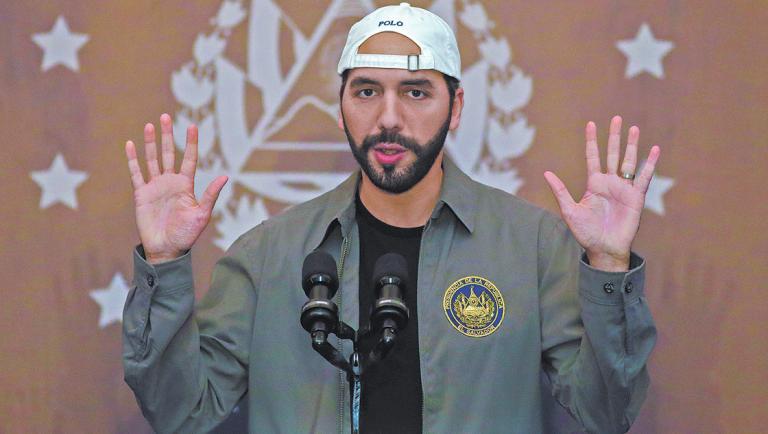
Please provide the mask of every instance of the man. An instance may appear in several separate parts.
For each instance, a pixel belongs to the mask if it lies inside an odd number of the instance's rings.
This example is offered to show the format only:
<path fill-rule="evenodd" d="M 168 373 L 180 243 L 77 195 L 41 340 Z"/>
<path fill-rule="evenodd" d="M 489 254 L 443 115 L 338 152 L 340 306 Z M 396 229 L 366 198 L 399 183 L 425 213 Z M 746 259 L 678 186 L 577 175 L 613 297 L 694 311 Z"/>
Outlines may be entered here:
<path fill-rule="evenodd" d="M 133 183 L 141 244 L 135 253 L 135 286 L 127 299 L 124 318 L 124 374 L 148 420 L 158 432 L 206 432 L 225 417 L 247 391 L 251 432 L 344 432 L 350 428 L 349 392 L 344 373 L 330 365 L 312 350 L 308 335 L 298 323 L 298 309 L 307 300 L 300 288 L 302 259 L 316 248 L 330 253 L 338 263 L 340 287 L 336 299 L 343 322 L 364 327 L 373 298 L 372 265 L 384 252 L 395 251 L 405 255 L 411 280 L 404 295 L 412 316 L 391 354 L 363 378 L 362 432 L 542 432 L 540 372 L 549 376 L 556 399 L 591 432 L 625 432 L 643 401 L 648 382 L 645 363 L 655 342 L 655 329 L 643 297 L 644 261 L 630 252 L 659 150 L 654 146 L 641 173 L 634 179 L 639 129 L 630 128 L 626 154 L 619 170 L 621 118 L 611 120 L 606 173 L 602 172 L 593 122 L 586 127 L 588 188 L 580 203 L 575 203 L 561 181 L 549 171 L 544 174 L 558 201 L 565 222 L 514 197 L 472 181 L 444 156 L 443 145 L 447 132 L 458 127 L 463 103 L 459 54 L 452 30 L 434 14 L 404 4 L 378 9 L 351 28 L 338 68 L 343 77 L 339 121 L 361 170 L 327 194 L 293 208 L 242 235 L 218 263 L 207 296 L 195 307 L 189 250 L 206 225 L 226 177 L 215 178 L 198 203 L 193 195 L 197 131 L 190 126 L 180 173 L 175 172 L 171 119 L 161 115 L 163 171 L 158 162 L 153 125 L 145 126 L 145 145 L 149 182 L 142 177 L 134 143 L 125 144 Z M 346 341 L 338 343 L 347 355 L 352 350 Z"/>

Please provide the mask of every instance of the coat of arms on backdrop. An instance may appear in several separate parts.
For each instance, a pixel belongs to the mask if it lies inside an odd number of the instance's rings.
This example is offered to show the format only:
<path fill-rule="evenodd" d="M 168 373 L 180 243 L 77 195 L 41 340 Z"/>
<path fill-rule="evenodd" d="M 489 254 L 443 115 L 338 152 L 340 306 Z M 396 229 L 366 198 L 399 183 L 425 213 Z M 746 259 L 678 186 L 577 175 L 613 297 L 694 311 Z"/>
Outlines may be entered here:
<path fill-rule="evenodd" d="M 186 127 L 193 122 L 199 126 L 199 167 L 195 184 L 198 196 L 215 175 L 227 174 L 231 179 L 222 192 L 214 212 L 218 236 L 214 243 L 225 251 L 237 237 L 269 216 L 264 199 L 288 206 L 308 200 L 331 189 L 348 176 L 348 172 L 318 172 L 309 158 L 306 171 L 249 171 L 246 163 L 258 152 L 349 152 L 347 143 L 276 140 L 283 130 L 289 127 L 301 109 L 310 107 L 329 117 L 331 129 L 337 119 L 338 100 L 326 98 L 327 91 L 319 95 L 303 92 L 298 98 L 292 92 L 313 58 L 321 57 L 328 71 L 315 71 L 314 79 L 325 79 L 327 87 L 338 89 L 339 82 L 334 70 L 346 35 L 330 33 L 337 19 L 363 16 L 377 7 L 369 0 L 332 0 L 327 7 L 305 6 L 318 9 L 311 14 L 320 18 L 311 32 L 303 31 L 277 0 L 224 0 L 207 31 L 199 33 L 194 43 L 192 60 L 184 64 L 171 75 L 171 89 L 180 106 L 174 117 L 177 145 L 183 148 Z M 511 63 L 512 53 L 508 40 L 496 32 L 483 3 L 470 0 L 435 0 L 429 9 L 444 19 L 456 31 L 462 26 L 473 38 L 459 41 L 459 47 L 475 43 L 480 58 L 462 69 L 462 85 L 466 90 L 461 126 L 447 138 L 446 149 L 458 166 L 476 180 L 512 193 L 524 183 L 511 163 L 530 149 L 536 131 L 521 111 L 530 102 L 533 79 Z M 236 43 L 230 35 L 248 21 L 244 66 L 224 56 L 228 45 Z M 259 118 L 250 123 L 246 116 L 248 104 L 260 104 Z M 247 87 L 254 87 L 260 96 L 257 102 L 246 100 Z M 287 50 L 292 53 L 290 64 L 286 67 L 281 55 Z"/>

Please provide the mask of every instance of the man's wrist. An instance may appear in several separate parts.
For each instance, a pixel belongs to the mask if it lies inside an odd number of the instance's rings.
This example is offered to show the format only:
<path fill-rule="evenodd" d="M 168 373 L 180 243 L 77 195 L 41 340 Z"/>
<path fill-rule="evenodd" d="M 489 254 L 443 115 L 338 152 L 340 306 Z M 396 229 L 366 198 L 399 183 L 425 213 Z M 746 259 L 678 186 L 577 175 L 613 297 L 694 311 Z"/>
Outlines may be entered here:
<path fill-rule="evenodd" d="M 589 261 L 589 265 L 598 270 L 610 272 L 624 272 L 629 270 L 630 260 L 630 256 L 629 252 L 625 255 L 614 255 L 602 253 L 587 252 L 586 254 Z"/>
<path fill-rule="evenodd" d="M 153 253 L 145 252 L 145 258 L 149 263 L 154 265 L 157 264 L 174 260 L 182 256 L 184 252 L 172 253 Z"/>

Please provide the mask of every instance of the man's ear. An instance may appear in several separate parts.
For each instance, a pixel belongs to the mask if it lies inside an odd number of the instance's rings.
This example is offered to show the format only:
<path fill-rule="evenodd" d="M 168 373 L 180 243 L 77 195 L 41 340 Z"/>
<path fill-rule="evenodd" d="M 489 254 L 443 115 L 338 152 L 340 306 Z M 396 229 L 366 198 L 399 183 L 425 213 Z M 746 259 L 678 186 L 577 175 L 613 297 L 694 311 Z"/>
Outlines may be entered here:
<path fill-rule="evenodd" d="M 337 117 L 337 126 L 338 126 L 340 130 L 344 131 L 344 122 L 341 110 L 341 103 L 340 103 L 338 108 Z"/>
<path fill-rule="evenodd" d="M 449 129 L 454 131 L 459 125 L 463 107 L 463 103 L 464 91 L 462 87 L 458 87 L 455 92 L 450 122 Z"/>

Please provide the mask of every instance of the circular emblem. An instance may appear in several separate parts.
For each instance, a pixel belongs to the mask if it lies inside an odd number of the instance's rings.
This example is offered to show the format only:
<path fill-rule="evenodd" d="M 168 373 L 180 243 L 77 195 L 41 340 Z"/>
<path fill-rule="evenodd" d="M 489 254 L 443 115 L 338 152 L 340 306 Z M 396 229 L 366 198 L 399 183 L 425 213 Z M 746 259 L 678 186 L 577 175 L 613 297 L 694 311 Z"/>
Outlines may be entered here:
<path fill-rule="evenodd" d="M 476 276 L 467 276 L 456 281 L 448 287 L 444 295 L 443 306 L 446 316 L 455 329 L 466 336 L 475 337 L 486 337 L 496 331 L 503 321 L 505 312 L 505 304 L 501 293 L 492 282 L 484 278 Z"/>

